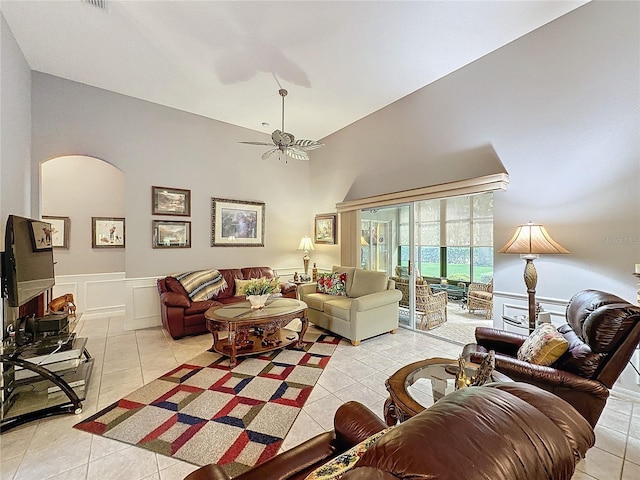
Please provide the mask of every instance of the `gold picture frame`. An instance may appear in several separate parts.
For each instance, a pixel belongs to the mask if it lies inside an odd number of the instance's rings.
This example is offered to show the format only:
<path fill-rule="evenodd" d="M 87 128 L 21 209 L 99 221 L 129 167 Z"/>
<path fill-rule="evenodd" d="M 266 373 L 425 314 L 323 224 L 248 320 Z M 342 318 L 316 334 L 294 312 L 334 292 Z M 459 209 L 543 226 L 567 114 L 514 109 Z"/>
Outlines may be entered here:
<path fill-rule="evenodd" d="M 314 229 L 314 244 L 337 244 L 337 214 L 333 213 L 327 214 L 319 214 L 315 216 Z"/>
<path fill-rule="evenodd" d="M 216 198 L 212 198 L 212 213 L 211 246 L 264 247 L 265 215 L 265 203 L 261 202 L 247 201 Z"/>
<path fill-rule="evenodd" d="M 125 218 L 107 217 L 92 217 L 92 248 L 125 248 Z"/>
<path fill-rule="evenodd" d="M 191 221 L 178 221 L 152 220 L 153 234 L 153 241 L 152 248 L 191 248 Z"/>
<path fill-rule="evenodd" d="M 152 215 L 159 215 L 184 216 L 190 216 L 191 208 L 191 190 L 156 186 L 152 186 Z"/>

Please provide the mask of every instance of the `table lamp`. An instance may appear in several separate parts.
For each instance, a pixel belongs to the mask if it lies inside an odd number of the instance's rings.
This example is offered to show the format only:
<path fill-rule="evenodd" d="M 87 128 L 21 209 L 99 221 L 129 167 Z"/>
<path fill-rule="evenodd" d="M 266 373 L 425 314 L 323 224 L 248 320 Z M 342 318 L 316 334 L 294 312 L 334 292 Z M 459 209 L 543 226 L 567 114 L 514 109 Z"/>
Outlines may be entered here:
<path fill-rule="evenodd" d="M 308 272 L 309 268 L 309 264 L 310 258 L 308 254 L 310 250 L 315 250 L 314 246 L 309 236 L 304 236 L 301 240 L 297 250 L 303 250 L 304 252 L 303 260 L 304 266 L 304 277 L 305 279 L 309 278 Z"/>
<path fill-rule="evenodd" d="M 528 297 L 528 307 L 529 333 L 535 329 L 536 318 L 535 308 L 535 290 L 537 282 L 537 273 L 534 265 L 533 260 L 539 257 L 539 254 L 568 254 L 570 252 L 553 240 L 543 226 L 530 222 L 525 225 L 518 226 L 514 235 L 497 253 L 520 254 L 526 261 L 524 276 L 524 280 L 527 287 Z"/>

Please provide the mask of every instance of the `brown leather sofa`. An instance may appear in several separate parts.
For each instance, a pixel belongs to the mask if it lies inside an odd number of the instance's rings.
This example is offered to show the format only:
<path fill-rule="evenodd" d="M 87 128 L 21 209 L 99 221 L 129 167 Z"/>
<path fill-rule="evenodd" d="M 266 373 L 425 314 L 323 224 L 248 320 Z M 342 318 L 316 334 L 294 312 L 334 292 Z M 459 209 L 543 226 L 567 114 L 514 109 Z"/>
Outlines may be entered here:
<path fill-rule="evenodd" d="M 612 294 L 595 290 L 585 290 L 573 296 L 566 309 L 566 323 L 557 329 L 569 343 L 567 352 L 550 366 L 536 365 L 517 359 L 517 351 L 528 336 L 491 328 L 477 327 L 475 334 L 477 343 L 464 346 L 463 355 L 472 362 L 481 362 L 490 350 L 494 350 L 496 369 L 517 381 L 530 383 L 553 393 L 564 399 L 583 415 L 592 426 L 596 425 L 608 398 L 610 389 L 626 366 L 640 340 L 640 308 Z"/>
<path fill-rule="evenodd" d="M 342 480 L 394 480 L 398 479 L 479 480 L 570 480 L 577 463 L 594 444 L 595 438 L 592 428 L 576 410 L 555 395 L 528 384 L 509 382 L 491 384 L 459 390 L 443 398 L 428 409 L 387 432 L 370 447 L 352 468 L 342 476 Z M 370 436 L 386 428 L 386 424 L 370 410 L 356 402 L 348 402 L 339 408 L 334 417 L 334 430 L 319 435 L 237 476 L 233 480 L 301 480 L 318 467 Z M 228 480 L 228 476 L 216 465 L 207 465 L 191 473 L 184 480 Z"/>
<path fill-rule="evenodd" d="M 196 335 L 206 333 L 207 329 L 204 314 L 210 307 L 219 305 L 239 302 L 245 300 L 245 296 L 235 296 L 235 279 L 270 278 L 276 277 L 271 267 L 246 267 L 239 269 L 218 269 L 225 279 L 228 287 L 210 300 L 202 301 L 191 301 L 188 295 L 178 280 L 171 276 L 164 277 L 157 280 L 157 286 L 161 303 L 161 314 L 163 325 L 174 339 L 189 335 Z M 280 282 L 281 296 L 289 298 L 297 298 L 297 288 L 295 284 L 286 282 Z"/>

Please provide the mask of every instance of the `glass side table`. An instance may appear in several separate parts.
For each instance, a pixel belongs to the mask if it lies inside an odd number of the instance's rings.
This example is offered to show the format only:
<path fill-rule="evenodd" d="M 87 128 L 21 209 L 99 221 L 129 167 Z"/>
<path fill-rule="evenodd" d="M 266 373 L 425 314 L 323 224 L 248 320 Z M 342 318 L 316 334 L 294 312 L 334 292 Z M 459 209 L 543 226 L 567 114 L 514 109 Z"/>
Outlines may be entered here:
<path fill-rule="evenodd" d="M 458 360 L 444 358 L 432 358 L 413 363 L 402 368 L 392 375 L 385 383 L 390 396 L 386 401 L 384 407 L 384 417 L 387 424 L 391 426 L 404 421 L 416 415 L 447 395 L 455 391 L 455 377 L 458 367 Z M 494 370 L 491 375 L 491 382 L 502 382 L 513 381 L 507 376 Z M 480 365 L 466 362 L 466 377 L 473 377 Z"/>

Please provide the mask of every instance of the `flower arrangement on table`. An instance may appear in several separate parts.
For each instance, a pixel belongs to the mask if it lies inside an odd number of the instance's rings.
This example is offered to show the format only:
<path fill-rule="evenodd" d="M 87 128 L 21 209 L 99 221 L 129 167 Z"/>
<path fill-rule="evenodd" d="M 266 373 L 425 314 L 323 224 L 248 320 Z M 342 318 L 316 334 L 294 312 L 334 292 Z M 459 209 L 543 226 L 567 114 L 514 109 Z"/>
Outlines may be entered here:
<path fill-rule="evenodd" d="M 270 294 L 273 293 L 278 285 L 278 279 L 271 279 L 261 278 L 259 279 L 253 279 L 248 282 L 244 289 L 244 293 L 251 304 L 251 309 L 258 309 L 263 308 Z"/>
<path fill-rule="evenodd" d="M 277 284 L 274 279 L 261 278 L 257 279 L 251 279 L 244 288 L 245 296 L 254 295 L 261 295 L 270 294 L 274 292 L 276 288 Z"/>

